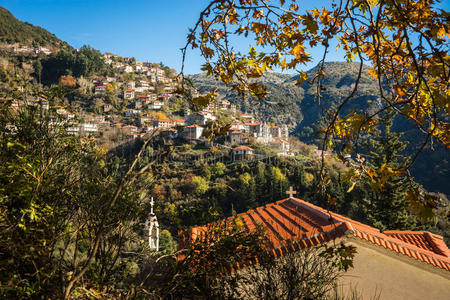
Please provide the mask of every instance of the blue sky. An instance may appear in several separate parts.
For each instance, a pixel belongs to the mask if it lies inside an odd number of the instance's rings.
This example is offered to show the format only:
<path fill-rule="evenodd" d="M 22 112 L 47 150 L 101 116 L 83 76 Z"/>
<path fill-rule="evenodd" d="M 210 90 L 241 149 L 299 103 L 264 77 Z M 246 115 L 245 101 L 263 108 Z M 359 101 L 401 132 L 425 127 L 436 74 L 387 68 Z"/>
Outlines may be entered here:
<path fill-rule="evenodd" d="M 154 62 L 162 62 L 167 65 L 178 70 L 181 66 L 181 53 L 179 49 L 185 44 L 188 28 L 193 26 L 207 0 L 167 0 L 163 1 L 155 0 L 63 0 L 0 0 L 0 5 L 6 8 L 18 19 L 46 29 L 74 47 L 80 47 L 86 43 L 103 52 L 111 52 L 124 56 L 133 56 L 140 60 Z M 186 68 L 189 73 L 199 72 L 202 61 L 198 53 L 192 53 L 187 63 Z"/>
<path fill-rule="evenodd" d="M 111 52 L 123 56 L 133 56 L 142 61 L 161 62 L 179 71 L 181 67 L 181 49 L 184 45 L 188 29 L 194 25 L 201 11 L 207 4 L 209 0 L 64 0 L 0 0 L 0 5 L 12 12 L 19 20 L 43 27 L 74 47 L 80 47 L 87 44 L 103 52 Z M 203 60 L 197 51 L 190 51 L 188 55 L 185 67 L 187 73 L 198 73 Z M 329 60 L 343 60 L 343 55 L 332 47 L 328 56 Z M 304 67 L 308 69 L 317 64 L 317 59 L 321 54 L 319 48 L 313 52 L 314 62 Z M 304 2 L 308 8 L 319 3 L 317 0 L 309 0 Z M 244 41 L 240 40 L 241 47 L 248 49 Z M 443 1 L 444 8 L 448 9 L 448 4 Z"/>

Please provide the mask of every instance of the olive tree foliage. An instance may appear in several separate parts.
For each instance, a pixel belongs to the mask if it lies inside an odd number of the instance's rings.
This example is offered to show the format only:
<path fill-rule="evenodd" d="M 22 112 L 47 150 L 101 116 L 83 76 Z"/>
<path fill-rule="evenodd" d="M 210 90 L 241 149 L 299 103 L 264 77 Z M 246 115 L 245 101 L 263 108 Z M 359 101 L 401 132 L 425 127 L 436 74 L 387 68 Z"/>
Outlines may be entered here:
<path fill-rule="evenodd" d="M 66 129 L 74 125 L 59 117 L 53 105 L 60 103 L 59 97 L 50 91 L 36 91 L 24 83 L 17 89 L 10 85 L 10 91 L 1 94 L 0 115 L 0 298 L 15 299 L 57 298 L 62 299 L 92 297 L 100 293 L 114 297 L 128 290 L 134 284 L 131 280 L 136 273 L 139 262 L 147 256 L 148 250 L 142 235 L 140 222 L 147 212 L 145 191 L 152 180 L 147 174 L 152 162 L 143 163 L 141 158 L 149 137 L 134 160 L 128 163 L 117 160 L 109 161 L 106 152 L 87 139 L 68 134 Z M 29 100 L 44 97 L 50 102 L 50 109 L 44 109 Z M 13 100 L 20 103 L 15 106 Z"/>
<path fill-rule="evenodd" d="M 198 20 L 188 34 L 186 46 L 182 49 L 184 61 L 188 48 L 198 48 L 206 61 L 202 69 L 242 95 L 251 95 L 256 102 L 263 101 L 268 90 L 260 80 L 265 71 L 277 70 L 298 71 L 297 86 L 307 79 L 314 86 L 317 102 L 321 104 L 322 93 L 325 88 L 323 83 L 327 76 L 326 63 L 331 43 L 336 42 L 348 61 L 358 65 L 359 71 L 352 89 L 335 108 L 321 106 L 326 124 L 318 133 L 323 137 L 321 150 L 331 149 L 341 157 L 346 153 L 358 153 L 360 137 L 373 131 L 376 127 L 378 113 L 391 108 L 399 116 L 412 122 L 427 137 L 409 164 L 413 163 L 420 150 L 436 141 L 450 147 L 450 126 L 448 122 L 450 61 L 448 53 L 450 32 L 448 21 L 449 13 L 437 8 L 439 2 L 432 0 L 341 0 L 319 1 L 317 9 L 302 9 L 303 0 L 212 0 L 201 13 Z M 378 84 L 379 108 L 375 111 L 352 112 L 344 116 L 341 112 L 358 100 L 357 94 L 364 64 L 370 66 L 370 74 Z M 317 72 L 309 78 L 300 68 L 313 60 L 308 50 L 317 48 L 324 51 L 317 63 Z M 346 179 L 356 183 L 366 172 L 378 173 L 360 159 L 355 169 Z M 191 99 L 195 107 L 202 107 L 215 99 L 215 90 L 208 94 Z M 241 51 L 232 46 L 235 38 L 247 38 L 250 46 L 248 51 Z M 385 173 L 371 177 L 375 183 L 381 185 L 392 173 Z M 322 167 L 321 178 L 323 192 L 328 179 L 327 175 Z M 421 202 L 420 197 L 416 196 L 410 201 Z"/>

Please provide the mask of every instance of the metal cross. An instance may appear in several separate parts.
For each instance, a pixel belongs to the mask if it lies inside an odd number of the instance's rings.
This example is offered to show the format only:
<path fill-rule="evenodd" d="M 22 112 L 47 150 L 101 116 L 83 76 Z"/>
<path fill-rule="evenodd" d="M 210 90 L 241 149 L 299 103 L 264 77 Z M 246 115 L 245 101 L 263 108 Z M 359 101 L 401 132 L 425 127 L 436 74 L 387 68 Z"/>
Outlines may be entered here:
<path fill-rule="evenodd" d="M 289 196 L 289 198 L 293 198 L 293 195 L 296 194 L 296 191 L 294 191 L 292 186 L 291 185 L 288 191 L 286 191 L 286 194 L 290 195 Z"/>

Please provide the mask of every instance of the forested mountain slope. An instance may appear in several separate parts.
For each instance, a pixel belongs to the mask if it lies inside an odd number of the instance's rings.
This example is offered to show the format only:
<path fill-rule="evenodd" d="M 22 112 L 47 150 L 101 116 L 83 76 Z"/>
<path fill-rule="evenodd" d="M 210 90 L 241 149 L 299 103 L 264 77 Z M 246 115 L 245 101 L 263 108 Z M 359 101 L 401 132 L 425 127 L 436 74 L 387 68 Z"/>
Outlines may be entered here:
<path fill-rule="evenodd" d="M 322 97 L 319 105 L 316 95 L 316 86 L 308 80 L 303 82 L 300 87 L 294 85 L 298 76 L 275 73 L 264 75 L 263 80 L 270 92 L 265 101 L 256 106 L 256 99 L 243 99 L 224 85 L 211 77 L 206 77 L 204 73 L 190 76 L 198 89 L 206 91 L 216 88 L 220 94 L 236 104 L 244 112 L 253 112 L 262 120 L 278 123 L 285 123 L 290 126 L 292 134 L 296 135 L 302 140 L 309 143 L 318 141 L 314 134 L 322 124 L 322 107 L 329 108 L 335 108 L 350 94 L 358 74 L 359 64 L 351 64 L 344 62 L 330 62 L 325 64 L 326 75 L 323 84 Z M 411 171 L 416 180 L 431 191 L 450 194 L 450 187 L 446 182 L 450 175 L 450 152 L 436 145 L 434 150 L 426 149 L 418 158 Z M 379 104 L 378 100 L 377 82 L 368 75 L 368 66 L 363 66 L 363 71 L 355 97 L 345 107 L 342 113 L 345 115 L 353 110 L 358 111 L 363 110 L 369 112 L 375 109 Z M 395 122 L 394 129 L 405 132 L 404 139 L 409 142 L 405 155 L 411 155 L 415 153 L 423 142 L 424 136 L 418 131 L 414 125 L 407 122 Z M 307 71 L 308 79 L 312 78 L 317 71 L 317 67 Z"/>
<path fill-rule="evenodd" d="M 9 44 L 18 43 L 21 45 L 39 47 L 52 47 L 50 48 L 70 47 L 67 43 L 60 40 L 53 34 L 42 28 L 19 20 L 12 15 L 9 11 L 2 7 L 0 7 L 0 42 L 9 43 Z"/>

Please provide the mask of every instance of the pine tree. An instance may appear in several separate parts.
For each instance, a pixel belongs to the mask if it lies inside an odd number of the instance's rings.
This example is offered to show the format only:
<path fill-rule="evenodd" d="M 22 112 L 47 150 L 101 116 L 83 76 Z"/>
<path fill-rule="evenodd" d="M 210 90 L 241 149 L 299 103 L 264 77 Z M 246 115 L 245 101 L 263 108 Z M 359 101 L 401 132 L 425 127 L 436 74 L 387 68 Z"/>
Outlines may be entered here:
<path fill-rule="evenodd" d="M 34 65 L 35 73 L 38 79 L 38 82 L 41 83 L 41 79 L 43 67 L 40 59 L 37 59 L 34 63 Z"/>
<path fill-rule="evenodd" d="M 378 181 L 374 182 L 373 178 L 365 178 L 364 185 L 368 190 L 368 200 L 363 202 L 363 207 L 366 213 L 367 221 L 381 230 L 390 229 L 411 229 L 414 224 L 414 219 L 408 211 L 408 204 L 405 198 L 409 186 L 409 182 L 404 172 L 409 162 L 409 158 L 401 154 L 407 145 L 407 143 L 401 140 L 402 134 L 391 131 L 394 116 L 392 112 L 386 112 L 379 120 L 380 124 L 378 134 L 369 138 L 364 144 L 363 148 L 367 151 L 368 166 L 378 170 L 384 169 L 389 171 L 386 175 L 382 184 Z"/>

